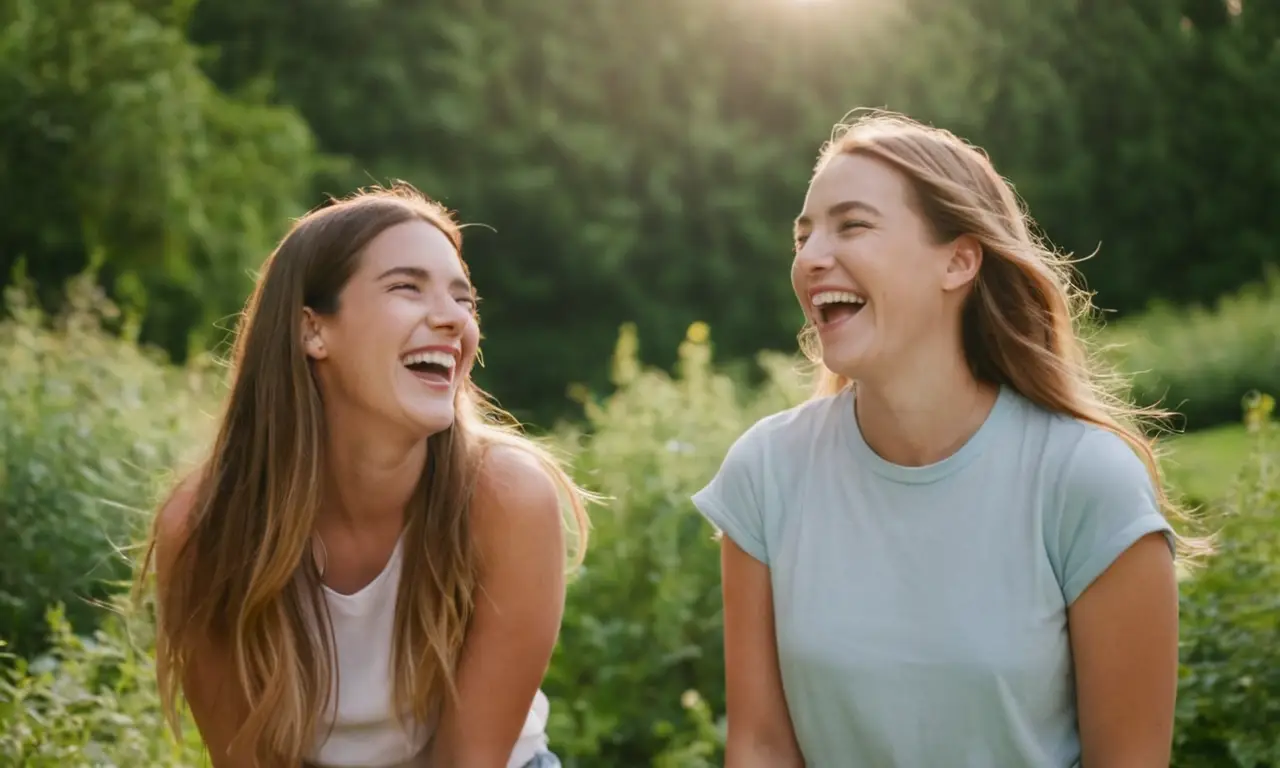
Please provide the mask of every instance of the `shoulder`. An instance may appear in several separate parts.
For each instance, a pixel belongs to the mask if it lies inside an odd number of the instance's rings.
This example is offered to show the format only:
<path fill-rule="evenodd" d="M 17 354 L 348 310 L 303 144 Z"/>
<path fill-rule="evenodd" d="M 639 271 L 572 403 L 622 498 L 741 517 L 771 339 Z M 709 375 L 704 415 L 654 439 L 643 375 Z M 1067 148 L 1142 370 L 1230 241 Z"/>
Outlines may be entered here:
<path fill-rule="evenodd" d="M 834 425 L 833 414 L 842 404 L 851 407 L 847 394 L 813 399 L 782 411 L 773 413 L 756 421 L 733 441 L 723 458 L 713 484 L 737 484 L 753 489 L 766 476 L 774 487 L 786 486 L 797 467 L 806 466 L 813 454 L 811 447 Z"/>
<path fill-rule="evenodd" d="M 852 393 L 844 392 L 839 394 L 811 399 L 785 410 L 772 414 L 757 422 L 755 427 L 783 438 L 811 435 L 814 430 L 828 423 L 833 415 L 841 408 L 852 408 Z"/>
<path fill-rule="evenodd" d="M 488 446 L 483 453 L 471 502 L 471 516 L 478 533 L 484 535 L 501 530 L 546 536 L 558 536 L 562 529 L 561 504 L 558 486 L 551 472 L 535 451 L 516 445 L 496 443 Z"/>
<path fill-rule="evenodd" d="M 786 457 L 804 455 L 795 450 L 814 441 L 822 429 L 830 424 L 832 415 L 843 405 L 851 407 L 848 392 L 838 395 L 812 399 L 787 409 L 766 416 L 756 421 L 737 438 L 730 449 L 728 459 L 737 456 L 762 460 L 767 455 Z"/>
<path fill-rule="evenodd" d="M 757 421 L 734 440 L 720 464 L 719 469 L 704 487 L 691 496 L 694 507 L 717 528 L 755 559 L 769 564 L 769 544 L 784 513 L 782 500 L 799 475 L 796 469 L 808 461 L 813 452 L 809 448 L 829 421 L 828 416 L 841 400 L 840 396 L 815 399 L 765 417 Z"/>
<path fill-rule="evenodd" d="M 1061 442 L 1063 459 L 1057 473 L 1057 491 L 1045 522 L 1046 543 L 1049 556 L 1069 605 L 1130 546 L 1148 534 L 1162 533 L 1173 553 L 1174 542 L 1172 529 L 1162 514 L 1159 493 L 1146 464 L 1127 439 L 1105 428 L 1077 421 L 1063 420 L 1059 427 L 1064 438 Z"/>
<path fill-rule="evenodd" d="M 1039 458 L 1038 462 L 1048 477 L 1052 477 L 1060 500 L 1068 501 L 1122 488 L 1133 489 L 1153 488 L 1150 472 L 1137 447 L 1124 437 L 1108 428 L 1068 415 L 1048 411 L 1019 396 L 1018 419 L 1026 428 Z"/>
<path fill-rule="evenodd" d="M 1061 470 L 1059 491 L 1063 502 L 1067 504 L 1084 502 L 1109 495 L 1154 491 L 1154 485 L 1148 468 L 1136 449 L 1130 442 L 1116 433 L 1102 427 L 1073 420 L 1075 425 L 1068 434 L 1064 445 L 1065 459 Z"/>
<path fill-rule="evenodd" d="M 813 452 L 807 449 L 817 440 L 840 396 L 812 399 L 799 405 L 762 417 L 733 439 L 720 462 L 719 469 L 712 484 L 737 484 L 753 488 L 766 473 L 780 485 L 785 485 L 792 466 L 806 463 Z"/>
<path fill-rule="evenodd" d="M 180 480 L 161 504 L 154 521 L 153 536 L 155 546 L 158 571 L 166 572 L 191 535 L 194 527 L 203 469 L 197 469 Z"/>
<path fill-rule="evenodd" d="M 476 553 L 480 589 L 504 605 L 512 600 L 527 607 L 535 604 L 532 594 L 562 594 L 562 581 L 568 561 L 568 544 L 556 480 L 536 451 L 516 444 L 495 443 L 484 451 L 468 512 L 470 535 Z"/>

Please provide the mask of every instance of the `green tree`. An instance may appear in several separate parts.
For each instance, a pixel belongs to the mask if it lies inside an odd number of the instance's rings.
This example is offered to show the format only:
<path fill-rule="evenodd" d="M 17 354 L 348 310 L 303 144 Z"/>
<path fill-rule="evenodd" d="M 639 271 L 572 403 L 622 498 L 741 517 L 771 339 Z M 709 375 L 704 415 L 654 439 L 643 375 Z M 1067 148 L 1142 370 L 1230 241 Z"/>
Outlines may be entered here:
<path fill-rule="evenodd" d="M 290 109 L 266 106 L 259 94 L 228 95 L 218 91 L 200 69 L 198 54 L 181 31 L 191 4 L 185 0 L 0 0 L 0 195 L 7 207 L 0 229 L 0 279 L 7 278 L 23 257 L 45 300 L 57 300 L 65 280 L 87 268 L 97 271 L 126 309 L 143 318 L 143 335 L 180 355 L 186 352 L 190 330 L 209 340 L 216 320 L 239 307 L 249 285 L 247 271 L 256 266 L 299 205 L 299 195 L 309 180 L 313 151 L 307 127 Z"/>
<path fill-rule="evenodd" d="M 252 175 L 209 160 L 229 173 L 214 199 L 294 200 L 280 185 L 309 183 L 309 204 L 364 184 L 404 177 L 456 209 L 468 223 L 468 257 L 483 295 L 489 371 L 480 380 L 519 412 L 545 422 L 571 410 L 563 392 L 570 381 L 610 388 L 593 363 L 608 352 L 618 323 L 633 320 L 655 351 L 645 361 L 666 366 L 685 326 L 700 318 L 715 324 L 722 357 L 746 360 L 759 348 L 791 348 L 801 318 L 788 288 L 789 222 L 799 208 L 817 147 L 848 108 L 885 106 L 952 129 L 987 149 L 1022 195 L 1051 241 L 1085 260 L 1080 269 L 1103 306 L 1128 313 L 1157 298 L 1202 302 L 1260 276 L 1280 233 L 1264 213 L 1280 182 L 1280 172 L 1264 159 L 1280 134 L 1280 116 L 1268 108 L 1280 94 L 1274 10 L 1260 2 L 1107 3 L 1078 0 L 923 0 L 879 5 L 843 0 L 822 2 L 559 0 L 535 3 L 493 0 L 303 0 L 287 5 L 201 0 L 187 18 L 172 1 L 148 0 L 147 18 L 185 26 L 211 77 L 226 93 L 255 93 L 244 109 L 275 116 L 266 100 L 298 110 L 333 163 L 319 170 L 277 173 L 221 194 Z M 192 290 L 184 288 L 149 305 L 150 329 L 208 327 L 210 315 L 192 315 Z M 220 258 L 177 258 L 202 270 L 237 275 L 266 251 L 260 237 Z M 267 216 L 249 226 L 223 211 L 196 241 L 272 230 L 282 223 Z M 141 205 L 179 244 L 188 242 L 189 206 Z M 103 258 L 110 267 L 131 265 L 132 252 Z M 95 253 L 72 240 L 67 253 Z M 57 252 L 56 236 L 38 254 Z"/>

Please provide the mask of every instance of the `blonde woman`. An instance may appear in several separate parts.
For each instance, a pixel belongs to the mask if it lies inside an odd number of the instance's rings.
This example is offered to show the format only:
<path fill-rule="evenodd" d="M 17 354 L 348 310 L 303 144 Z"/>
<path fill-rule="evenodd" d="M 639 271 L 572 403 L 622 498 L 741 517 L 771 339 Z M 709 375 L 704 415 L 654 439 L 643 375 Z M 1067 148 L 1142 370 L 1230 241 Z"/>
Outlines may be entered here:
<path fill-rule="evenodd" d="M 1154 455 L 1130 408 L 1103 393 L 1072 323 L 1087 299 L 1071 290 L 1065 264 L 1035 239 L 1012 191 L 983 153 L 950 134 L 889 113 L 872 113 L 841 128 L 820 155 L 795 231 L 792 283 L 808 322 L 806 336 L 822 376 L 809 402 L 759 421 L 736 441 L 715 478 L 694 497 L 697 507 L 721 530 L 728 711 L 727 768 L 946 766 L 950 768 L 1168 766 L 1177 676 L 1178 597 L 1173 556 L 1178 542 L 1163 512 L 1177 513 L 1164 495 Z"/>
<path fill-rule="evenodd" d="M 569 504 L 579 534 L 584 534 L 583 494 L 551 458 L 504 421 L 469 378 L 480 338 L 475 293 L 461 255 L 461 230 L 444 209 L 404 186 L 362 193 L 314 212 L 298 221 L 266 264 L 238 329 L 232 386 L 213 449 L 203 468 L 182 482 L 158 514 L 139 584 L 154 563 L 158 596 L 158 674 L 171 718 L 182 694 L 216 766 L 556 766 L 546 743 L 547 702 L 539 687 L 557 639 L 563 606 L 567 543 L 561 504 Z"/>

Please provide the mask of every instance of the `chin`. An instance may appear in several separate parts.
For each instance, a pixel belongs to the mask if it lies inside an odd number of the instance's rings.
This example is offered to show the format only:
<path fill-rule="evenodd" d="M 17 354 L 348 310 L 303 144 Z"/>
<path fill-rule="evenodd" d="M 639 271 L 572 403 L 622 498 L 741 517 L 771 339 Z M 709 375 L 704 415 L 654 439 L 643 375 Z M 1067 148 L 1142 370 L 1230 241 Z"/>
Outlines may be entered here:
<path fill-rule="evenodd" d="M 405 405 L 404 411 L 409 428 L 420 435 L 423 439 L 451 428 L 455 422 L 456 412 L 451 401 L 431 404 L 418 403 Z"/>
<path fill-rule="evenodd" d="M 836 349 L 828 350 L 824 349 L 822 360 L 824 366 L 834 373 L 852 380 L 857 380 L 865 377 L 871 366 L 870 356 L 863 352 L 850 350 L 846 351 Z"/>

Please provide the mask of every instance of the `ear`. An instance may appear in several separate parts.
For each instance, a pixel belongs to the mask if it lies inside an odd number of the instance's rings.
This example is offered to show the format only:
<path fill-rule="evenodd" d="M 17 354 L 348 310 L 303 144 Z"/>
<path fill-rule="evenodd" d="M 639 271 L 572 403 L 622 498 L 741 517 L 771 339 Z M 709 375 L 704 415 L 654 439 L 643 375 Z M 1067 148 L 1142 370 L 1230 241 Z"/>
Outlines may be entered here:
<path fill-rule="evenodd" d="M 963 288 L 971 284 L 976 279 L 983 261 L 983 248 L 977 238 L 970 235 L 963 235 L 953 242 L 951 248 L 951 255 L 946 267 L 943 283 L 944 290 L 952 291 Z"/>
<path fill-rule="evenodd" d="M 317 360 L 325 359 L 327 355 L 327 349 L 323 340 L 321 323 L 318 317 L 310 308 L 303 307 L 303 317 L 300 330 L 303 348 L 308 357 Z"/>

